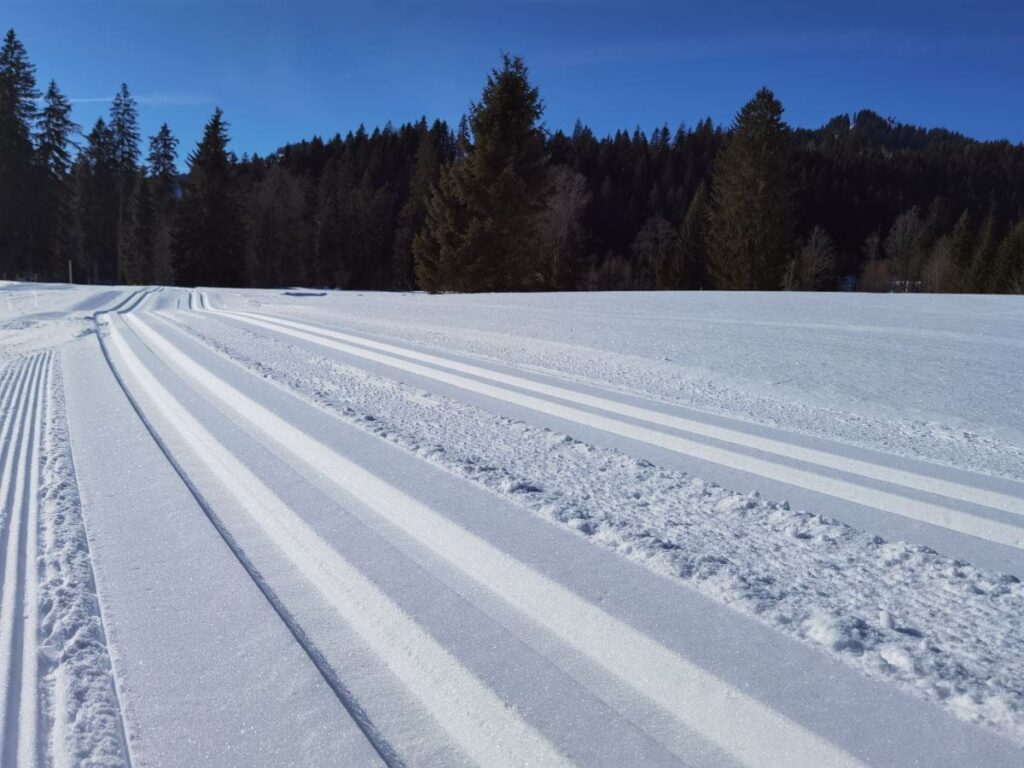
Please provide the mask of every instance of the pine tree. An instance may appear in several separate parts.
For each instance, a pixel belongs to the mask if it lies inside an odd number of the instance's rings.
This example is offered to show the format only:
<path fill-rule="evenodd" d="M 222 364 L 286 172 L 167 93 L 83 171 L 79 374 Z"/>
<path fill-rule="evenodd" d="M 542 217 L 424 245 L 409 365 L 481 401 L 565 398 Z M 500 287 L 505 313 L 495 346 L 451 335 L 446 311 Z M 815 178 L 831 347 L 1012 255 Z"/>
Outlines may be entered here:
<path fill-rule="evenodd" d="M 472 132 L 472 144 L 464 134 L 459 138 L 461 156 L 447 168 L 428 205 L 426 226 L 414 243 L 418 278 L 428 290 L 458 290 L 471 291 L 510 290 L 541 283 L 540 270 L 534 259 L 538 221 L 545 204 L 547 181 L 544 131 L 539 122 L 544 110 L 537 89 L 529 83 L 527 67 L 519 57 L 504 55 L 502 68 L 491 70 L 480 103 L 472 104 L 467 125 Z"/>
<path fill-rule="evenodd" d="M 422 229 L 427 215 L 427 202 L 438 179 L 442 162 L 438 139 L 432 131 L 423 133 L 416 152 L 415 165 L 408 196 L 399 214 L 392 251 L 392 274 L 395 286 L 404 290 L 412 289 L 415 284 L 415 262 L 413 252 L 413 242 L 417 233 Z"/>
<path fill-rule="evenodd" d="M 124 174 L 134 174 L 137 168 L 140 155 L 140 138 L 137 103 L 130 93 L 126 84 L 122 83 L 111 105 L 109 125 L 114 143 L 115 158 L 118 170 Z"/>
<path fill-rule="evenodd" d="M 65 180 L 69 176 L 72 166 L 71 150 L 73 146 L 73 137 L 80 132 L 80 128 L 71 118 L 71 104 L 58 88 L 56 82 L 51 80 L 44 98 L 44 106 L 40 114 L 35 138 L 38 160 L 52 180 Z"/>
<path fill-rule="evenodd" d="M 644 223 L 631 246 L 635 275 L 637 282 L 635 287 L 644 290 L 673 288 L 677 282 L 679 271 L 679 242 L 677 230 L 661 214 L 654 214 Z"/>
<path fill-rule="evenodd" d="M 153 182 L 155 197 L 160 204 L 164 205 L 174 197 L 177 171 L 176 166 L 178 139 L 173 136 L 167 124 L 163 123 L 157 133 L 150 137 L 147 159 L 150 178 Z"/>
<path fill-rule="evenodd" d="M 113 145 L 114 157 L 117 174 L 117 218 L 118 226 L 117 267 L 119 278 L 125 279 L 120 267 L 122 260 L 131 257 L 124 251 L 131 239 L 131 227 L 127 209 L 135 192 L 137 180 L 137 167 L 140 154 L 137 104 L 130 93 L 126 84 L 122 84 L 112 103 L 109 124 Z"/>
<path fill-rule="evenodd" d="M 971 269 L 975 235 L 968 210 L 964 210 L 953 229 L 949 246 L 951 263 L 950 270 L 952 282 L 950 289 L 959 292 L 970 291 Z"/>
<path fill-rule="evenodd" d="M 40 114 L 35 136 L 38 164 L 46 174 L 42 184 L 41 209 L 39 213 L 41 229 L 38 239 L 43 245 L 44 257 L 48 263 L 46 271 L 52 275 L 63 274 L 66 264 L 76 255 L 73 243 L 74 216 L 70 178 L 73 165 L 71 155 L 74 137 L 81 129 L 71 118 L 71 104 L 59 90 L 55 82 L 51 81 L 44 98 L 44 106 Z"/>
<path fill-rule="evenodd" d="M 140 285 L 154 283 L 153 261 L 156 238 L 156 215 L 152 191 L 143 170 L 134 186 L 136 191 L 130 202 L 128 222 L 128 240 L 125 247 L 125 261 L 122 266 L 123 277 L 126 283 Z"/>
<path fill-rule="evenodd" d="M 763 88 L 737 113 L 728 143 L 716 163 L 714 172 L 710 259 L 716 288 L 735 290 L 774 290 L 780 287 L 786 262 L 793 250 L 793 192 L 790 130 L 782 119 L 783 107 L 770 90 Z"/>
<path fill-rule="evenodd" d="M 38 188 L 35 183 L 31 129 L 37 114 L 36 101 L 39 95 L 36 89 L 35 68 L 29 61 L 27 52 L 12 28 L 6 35 L 0 50 L 0 276 L 13 277 L 17 272 L 34 267 L 31 251 L 32 218 L 37 202 L 33 199 Z"/>
<path fill-rule="evenodd" d="M 989 291 L 996 293 L 1020 293 L 1024 285 L 1024 218 L 1022 218 L 1009 231 L 1000 243 L 996 251 L 993 273 L 989 285 Z"/>
<path fill-rule="evenodd" d="M 86 138 L 86 146 L 80 159 L 76 173 L 77 196 L 79 201 L 78 216 L 82 232 L 82 257 L 89 282 L 114 282 L 118 276 L 115 258 L 118 236 L 117 164 L 112 134 L 105 121 L 99 118 Z"/>
<path fill-rule="evenodd" d="M 307 283 L 309 276 L 305 258 L 312 246 L 305 217 L 305 209 L 307 193 L 302 181 L 283 167 L 273 165 L 252 189 L 247 208 L 247 226 L 249 253 L 247 260 L 247 284 L 265 287 Z"/>
<path fill-rule="evenodd" d="M 173 280 L 172 255 L 177 182 L 177 153 L 178 139 L 173 136 L 168 125 L 163 123 L 157 133 L 150 137 L 147 159 L 154 212 L 154 240 L 152 256 L 152 281 L 161 284 L 170 284 Z"/>
<path fill-rule="evenodd" d="M 236 185 L 234 158 L 227 150 L 229 139 L 222 111 L 218 107 L 206 125 L 203 136 L 196 149 L 188 157 L 189 170 L 178 211 L 175 235 L 174 273 L 176 282 L 182 285 L 238 286 L 242 280 L 244 257 L 244 223 Z"/>
<path fill-rule="evenodd" d="M 316 236 L 316 259 L 315 280 L 318 285 L 330 285 L 345 288 L 349 286 L 352 276 L 349 231 L 347 225 L 351 217 L 348 209 L 353 187 L 351 176 L 339 157 L 335 155 L 328 163 L 319 185 Z"/>
<path fill-rule="evenodd" d="M 995 205 L 991 205 L 988 213 L 978 233 L 972 259 L 971 290 L 977 293 L 985 293 L 993 289 L 996 254 L 999 243 L 999 224 L 996 216 Z"/>
<path fill-rule="evenodd" d="M 679 287 L 690 290 L 700 290 L 708 286 L 708 227 L 710 214 L 707 187 L 702 181 L 691 199 L 681 226 L 679 235 L 680 283 Z"/>

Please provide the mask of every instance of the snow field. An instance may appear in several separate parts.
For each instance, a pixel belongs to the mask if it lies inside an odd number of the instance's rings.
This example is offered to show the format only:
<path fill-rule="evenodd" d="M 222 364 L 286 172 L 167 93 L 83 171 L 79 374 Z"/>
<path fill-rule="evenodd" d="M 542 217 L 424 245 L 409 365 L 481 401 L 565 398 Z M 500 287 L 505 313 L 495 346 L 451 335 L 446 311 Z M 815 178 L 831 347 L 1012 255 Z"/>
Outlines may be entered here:
<path fill-rule="evenodd" d="M 1024 309 L 993 297 L 880 297 L 654 294 L 459 296 L 3 285 L 0 294 L 0 763 L 4 765 L 667 765 L 1019 765 L 1024 753 L 1024 405 L 1019 390 Z"/>
<path fill-rule="evenodd" d="M 215 326 L 182 316 L 175 319 L 232 358 L 323 405 L 335 413 L 505 497 L 672 578 L 681 578 L 703 592 L 876 677 L 891 680 L 973 722 L 983 722 L 1024 740 L 1020 615 L 1024 615 L 1024 587 L 1016 577 L 978 569 L 915 544 L 887 541 L 825 517 L 746 494 L 738 494 L 565 436 L 486 414 L 474 408 L 360 371 L 346 358 L 344 365 L 224 323 Z M 879 622 L 880 611 L 889 614 L 890 622 Z"/>

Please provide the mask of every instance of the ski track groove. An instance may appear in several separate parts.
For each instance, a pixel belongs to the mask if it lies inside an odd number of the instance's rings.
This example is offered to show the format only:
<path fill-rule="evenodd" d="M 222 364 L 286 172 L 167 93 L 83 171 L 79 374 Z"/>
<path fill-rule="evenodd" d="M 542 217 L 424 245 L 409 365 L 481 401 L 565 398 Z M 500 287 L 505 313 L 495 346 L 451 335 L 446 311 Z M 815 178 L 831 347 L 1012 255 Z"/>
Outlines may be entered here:
<path fill-rule="evenodd" d="M 402 768 L 404 764 L 386 738 L 377 730 L 361 707 L 302 628 L 294 619 L 283 602 L 265 580 L 231 534 L 221 519 L 175 457 L 127 385 L 113 361 L 103 334 L 98 332 L 102 354 L 119 386 L 149 434 L 220 536 L 306 655 L 385 764 L 391 768 Z"/>
<path fill-rule="evenodd" d="M 616 413 L 656 424 L 658 420 L 687 432 L 696 439 L 698 428 L 716 439 L 724 439 L 728 432 L 731 442 L 740 444 L 740 432 L 684 420 L 662 414 L 441 358 L 292 321 L 227 310 L 208 310 L 262 328 L 312 342 L 319 345 L 547 414 L 677 452 L 815 491 L 841 499 L 1024 550 L 1024 528 L 948 506 L 866 486 L 851 481 L 702 443 L 697 440 L 626 422 L 604 414 Z M 747 444 L 762 451 L 779 448 L 775 454 L 888 482 L 939 496 L 940 489 L 953 494 L 952 501 L 965 500 L 1024 517 L 1024 502 L 1017 497 L 855 460 L 846 466 L 842 457 L 751 435 Z M 420 359 L 453 371 L 457 370 L 557 398 L 549 400 L 417 363 L 404 358 Z M 595 414 L 558 401 L 574 402 L 603 411 Z M 376 348 L 396 349 L 401 354 L 377 352 Z"/>
<path fill-rule="evenodd" d="M 377 476 L 308 435 L 197 364 L 146 323 L 141 314 L 124 315 L 125 322 L 147 347 L 281 447 L 287 453 L 382 515 L 439 556 L 639 692 L 670 715 L 745 764 L 783 763 L 793 765 L 860 765 L 857 760 L 834 745 L 712 675 L 647 636 L 621 622 L 432 509 L 381 480 Z"/>
<path fill-rule="evenodd" d="M 298 572 L 314 587 L 424 705 L 458 745 L 480 765 L 569 765 L 555 747 L 463 666 L 452 655 L 326 542 L 196 421 L 176 399 L 164 389 L 146 367 L 124 343 L 120 326 L 112 330 L 113 345 L 127 370 L 223 484 L 243 504 L 251 517 L 294 564 Z"/>
<path fill-rule="evenodd" d="M 39 459 L 43 398 L 52 352 L 36 354 L 21 368 L 16 396 L 17 414 L 5 426 L 3 438 L 5 449 L 0 494 L 7 512 L 3 534 L 3 585 L 0 600 L 0 648 L 5 651 L 0 719 L 2 726 L 2 744 L 0 748 L 0 764 L 29 766 L 43 763 L 45 753 L 39 727 L 38 697 L 40 665 L 38 653 L 38 519 Z"/>

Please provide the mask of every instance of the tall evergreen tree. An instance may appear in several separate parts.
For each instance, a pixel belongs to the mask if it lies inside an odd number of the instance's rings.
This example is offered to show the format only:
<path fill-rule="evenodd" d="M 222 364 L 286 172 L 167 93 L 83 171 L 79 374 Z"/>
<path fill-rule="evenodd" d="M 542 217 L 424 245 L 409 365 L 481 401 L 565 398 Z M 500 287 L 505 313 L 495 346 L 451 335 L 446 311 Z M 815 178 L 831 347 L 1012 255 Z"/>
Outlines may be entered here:
<path fill-rule="evenodd" d="M 111 104 L 109 127 L 112 135 L 117 169 L 124 174 L 134 174 L 137 168 L 140 155 L 140 134 L 138 124 L 138 110 L 136 101 L 131 95 L 127 85 L 122 83 Z"/>
<path fill-rule="evenodd" d="M 448 138 L 448 127 L 437 122 L 430 131 L 424 131 L 417 147 L 414 169 L 407 198 L 399 213 L 392 252 L 392 274 L 395 287 L 407 290 L 415 287 L 415 268 L 413 250 L 413 242 L 417 233 L 422 229 L 427 217 L 427 203 L 439 176 L 442 163 L 449 159 L 442 156 L 444 144 Z"/>
<path fill-rule="evenodd" d="M 708 253 L 709 197 L 706 185 L 701 182 L 691 200 L 680 228 L 679 240 L 680 278 L 680 287 L 691 290 L 708 288 Z"/>
<path fill-rule="evenodd" d="M 971 272 L 975 233 L 972 227 L 969 211 L 964 210 L 953 229 L 949 245 L 950 255 L 950 276 L 953 284 L 946 287 L 959 292 L 970 291 Z"/>
<path fill-rule="evenodd" d="M 502 68 L 491 70 L 480 102 L 471 106 L 468 122 L 473 142 L 464 135 L 460 141 L 462 155 L 446 169 L 429 203 L 426 226 L 414 242 L 418 280 L 429 290 L 508 290 L 541 284 L 540 271 L 533 261 L 539 214 L 545 209 L 547 181 L 544 131 L 539 122 L 544 110 L 538 91 L 529 81 L 527 68 L 520 57 L 503 55 Z"/>
<path fill-rule="evenodd" d="M 229 139 L 222 111 L 218 107 L 206 125 L 203 136 L 197 147 L 188 157 L 189 170 L 179 207 L 175 235 L 174 273 L 176 282 L 182 285 L 238 286 L 242 281 L 244 254 L 244 222 L 236 184 L 236 171 L 234 159 L 227 150 Z"/>
<path fill-rule="evenodd" d="M 36 144 L 38 160 L 49 176 L 55 180 L 65 180 L 69 175 L 73 164 L 71 151 L 74 147 L 73 138 L 81 129 L 71 118 L 72 104 L 60 91 L 55 81 L 51 81 L 44 97 L 44 106 L 40 113 L 36 134 Z"/>
<path fill-rule="evenodd" d="M 316 256 L 315 281 L 321 285 L 331 285 L 345 288 L 351 284 L 353 270 L 349 248 L 351 240 L 348 224 L 351 218 L 349 208 L 353 185 L 350 174 L 339 157 L 335 156 L 329 161 L 321 179 L 318 191 L 318 204 L 316 222 Z"/>
<path fill-rule="evenodd" d="M 308 282 L 310 276 L 307 257 L 312 245 L 305 213 L 307 192 L 301 180 L 285 168 L 273 165 L 254 186 L 249 196 L 247 208 L 247 230 L 249 250 L 247 261 L 247 284 L 266 287 Z"/>
<path fill-rule="evenodd" d="M 988 287 L 989 291 L 995 293 L 1019 293 L 1024 292 L 1024 216 L 1008 231 L 996 251 L 993 270 Z"/>
<path fill-rule="evenodd" d="M 70 177 L 73 165 L 71 154 L 73 138 L 81 129 L 71 118 L 71 104 L 59 90 L 55 82 L 51 81 L 44 97 L 44 106 L 40 113 L 35 139 L 39 166 L 44 172 L 40 218 L 40 233 L 38 237 L 43 252 L 42 257 L 47 263 L 47 272 L 52 275 L 63 274 L 66 264 L 74 257 L 76 248 L 73 243 L 74 218 Z"/>
<path fill-rule="evenodd" d="M 978 293 L 983 293 L 989 290 L 993 282 L 994 267 L 999 240 L 999 224 L 994 203 L 989 209 L 976 238 L 974 251 L 972 257 L 972 270 L 970 282 L 970 291 Z"/>
<path fill-rule="evenodd" d="M 782 118 L 783 107 L 770 90 L 762 88 L 740 111 L 735 118 L 728 143 L 715 165 L 714 176 L 710 261 L 716 288 L 737 290 L 772 290 L 780 288 L 784 269 L 792 250 L 794 225 L 793 216 L 792 142 L 789 129 Z"/>
<path fill-rule="evenodd" d="M 36 88 L 35 68 L 29 61 L 26 49 L 12 29 L 7 32 L 0 50 L 0 275 L 11 277 L 20 271 L 34 267 L 31 251 L 32 220 L 36 203 L 33 199 L 38 188 L 35 183 L 31 131 L 37 113 L 36 100 L 39 94 Z"/>
<path fill-rule="evenodd" d="M 86 145 L 77 165 L 76 174 L 77 195 L 79 208 L 78 215 L 82 233 L 82 266 L 90 282 L 113 282 L 117 280 L 118 274 L 115 256 L 118 243 L 118 211 L 117 183 L 118 169 L 113 137 L 105 121 L 99 118 L 86 138 Z"/>
<path fill-rule="evenodd" d="M 177 181 L 177 155 L 178 139 L 174 137 L 168 125 L 163 123 L 157 133 L 150 137 L 147 158 L 154 216 L 153 232 L 152 279 L 155 283 L 166 284 L 173 281 L 172 261 L 173 231 L 175 212 Z"/>
<path fill-rule="evenodd" d="M 131 200 L 128 212 L 128 239 L 124 250 L 125 258 L 122 264 L 122 276 L 126 283 L 140 285 L 154 283 L 153 259 L 156 240 L 156 211 L 154 207 L 153 195 L 143 170 L 134 186 L 136 191 Z"/>
<path fill-rule="evenodd" d="M 678 231 L 661 214 L 654 214 L 643 224 L 631 247 L 631 251 L 637 275 L 637 287 L 643 290 L 676 288 L 678 284 L 680 257 Z"/>
<path fill-rule="evenodd" d="M 126 84 L 122 83 L 111 105 L 109 126 L 112 139 L 115 165 L 117 174 L 117 215 L 118 229 L 117 252 L 118 274 L 122 279 L 120 264 L 124 259 L 140 257 L 128 255 L 126 250 L 132 238 L 128 209 L 132 203 L 138 181 L 137 167 L 140 154 L 139 144 L 140 140 L 137 105 Z"/>
<path fill-rule="evenodd" d="M 176 166 L 178 139 L 174 137 L 167 123 L 163 123 L 157 133 L 150 137 L 147 159 L 149 175 L 153 182 L 155 196 L 163 205 L 174 197 L 177 172 Z"/>

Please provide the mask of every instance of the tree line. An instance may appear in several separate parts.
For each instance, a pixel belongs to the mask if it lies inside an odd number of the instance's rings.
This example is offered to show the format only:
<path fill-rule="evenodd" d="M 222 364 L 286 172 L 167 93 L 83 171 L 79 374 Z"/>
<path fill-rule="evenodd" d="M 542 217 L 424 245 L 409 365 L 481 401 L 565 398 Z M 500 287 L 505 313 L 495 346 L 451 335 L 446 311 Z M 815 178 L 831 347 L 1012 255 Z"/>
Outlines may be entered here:
<path fill-rule="evenodd" d="M 177 140 L 166 123 L 146 141 L 140 136 L 137 103 L 123 84 L 108 113 L 85 132 L 72 120 L 72 106 L 53 80 L 41 94 L 27 53 L 12 29 L 0 49 L 0 276 L 47 280 L 67 279 L 69 268 L 77 282 L 274 287 L 298 284 L 346 288 L 445 291 L 672 289 L 1024 292 L 1024 144 L 978 142 L 953 132 L 902 125 L 869 111 L 837 117 L 815 130 L 788 127 L 780 101 L 766 88 L 757 92 L 726 129 L 705 118 L 691 128 L 621 131 L 601 139 L 580 122 L 569 134 L 544 128 L 544 104 L 521 58 L 506 55 L 488 75 L 482 94 L 456 127 L 427 120 L 288 144 L 268 157 L 236 156 L 229 148 L 228 122 L 217 108 L 179 174 Z"/>

